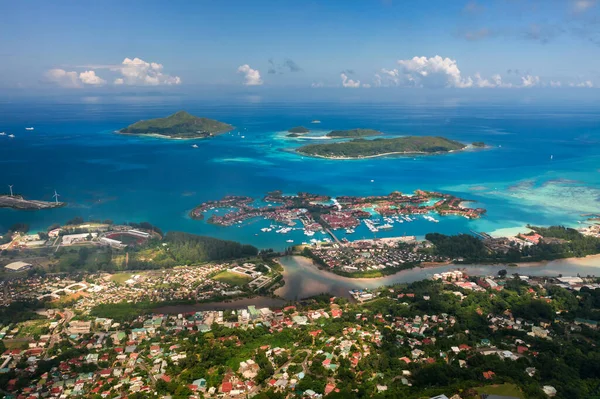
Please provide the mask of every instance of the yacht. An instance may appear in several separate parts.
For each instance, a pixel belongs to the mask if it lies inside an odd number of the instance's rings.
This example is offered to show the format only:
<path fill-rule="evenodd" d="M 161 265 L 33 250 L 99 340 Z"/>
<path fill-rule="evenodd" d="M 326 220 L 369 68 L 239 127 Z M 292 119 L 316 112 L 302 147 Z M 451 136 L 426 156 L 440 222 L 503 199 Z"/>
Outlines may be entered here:
<path fill-rule="evenodd" d="M 312 120 L 311 123 L 316 124 L 318 124 L 322 122 L 319 120 Z"/>
<path fill-rule="evenodd" d="M 295 241 L 291 239 L 289 239 L 285 241 L 288 243 L 292 243 Z"/>
<path fill-rule="evenodd" d="M 197 144 L 193 144 L 192 147 L 193 148 L 198 148 L 198 145 Z"/>
<path fill-rule="evenodd" d="M 7 134 L 4 132 L 0 132 L 0 136 L 4 136 Z"/>
<path fill-rule="evenodd" d="M 12 138 L 16 137 L 12 134 L 11 134 L 7 137 Z"/>
<path fill-rule="evenodd" d="M 312 231 L 305 231 L 304 233 L 305 235 L 311 237 L 309 236 L 314 236 L 315 233 Z"/>
<path fill-rule="evenodd" d="M 385 224 L 384 224 L 378 227 L 380 229 L 392 229 L 393 227 L 394 226 L 388 223 L 387 223 Z"/>
<path fill-rule="evenodd" d="M 25 130 L 31 131 L 35 129 L 32 127 L 27 127 L 26 126 Z"/>
<path fill-rule="evenodd" d="M 351 228 L 349 228 L 345 230 L 347 234 L 351 234 L 355 232 L 355 230 Z"/>

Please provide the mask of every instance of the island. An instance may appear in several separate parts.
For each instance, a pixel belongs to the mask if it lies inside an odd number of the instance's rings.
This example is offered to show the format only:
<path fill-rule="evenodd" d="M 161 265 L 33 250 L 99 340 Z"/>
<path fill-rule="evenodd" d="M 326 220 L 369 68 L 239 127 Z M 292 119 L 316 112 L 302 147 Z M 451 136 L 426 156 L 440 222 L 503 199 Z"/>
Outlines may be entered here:
<path fill-rule="evenodd" d="M 309 131 L 311 130 L 307 128 L 302 126 L 299 126 L 291 128 L 287 131 L 290 133 L 303 134 L 311 132 Z"/>
<path fill-rule="evenodd" d="M 53 201 L 52 202 L 35 200 L 26 200 L 23 196 L 19 195 L 0 195 L 0 208 L 10 208 L 18 210 L 35 210 L 55 208 L 62 207 L 67 204 L 63 202 Z"/>
<path fill-rule="evenodd" d="M 233 126 L 219 121 L 207 118 L 194 116 L 185 111 L 180 111 L 167 117 L 140 121 L 118 131 L 116 133 L 174 139 L 199 139 L 211 137 L 231 131 Z"/>
<path fill-rule="evenodd" d="M 379 131 L 371 129 L 362 129 L 358 129 L 342 130 L 335 130 L 330 132 L 325 136 L 332 138 L 357 138 L 373 136 L 382 135 L 383 133 Z"/>
<path fill-rule="evenodd" d="M 465 149 L 467 146 L 462 143 L 442 137 L 424 136 L 408 136 L 395 138 L 367 140 L 368 139 L 356 139 L 346 142 L 315 144 L 306 145 L 299 148 L 295 151 L 301 154 L 309 156 L 331 159 L 355 159 L 368 158 L 391 155 L 439 154 L 443 154 Z"/>
<path fill-rule="evenodd" d="M 298 126 L 296 127 L 290 128 L 288 131 L 289 134 L 286 135 L 286 137 L 294 138 L 301 137 L 301 136 L 310 132 L 310 129 L 307 128 L 302 126 Z"/>
<path fill-rule="evenodd" d="M 485 143 L 483 142 L 477 141 L 479 142 L 473 142 L 472 145 L 474 147 L 480 148 L 484 148 L 485 147 Z"/>

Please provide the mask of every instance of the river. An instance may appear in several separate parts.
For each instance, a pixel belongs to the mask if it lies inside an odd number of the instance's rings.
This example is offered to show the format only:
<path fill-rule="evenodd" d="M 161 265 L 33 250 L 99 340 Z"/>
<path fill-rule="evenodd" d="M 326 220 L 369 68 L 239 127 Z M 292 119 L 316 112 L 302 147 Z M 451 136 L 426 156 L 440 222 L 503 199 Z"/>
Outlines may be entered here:
<path fill-rule="evenodd" d="M 517 267 L 510 267 L 498 265 L 470 265 L 462 266 L 452 265 L 424 268 L 416 268 L 399 272 L 393 275 L 379 278 L 365 278 L 357 279 L 340 276 L 317 268 L 310 259 L 300 256 L 287 256 L 279 259 L 284 268 L 284 274 L 285 285 L 274 292 L 287 300 L 296 300 L 322 293 L 328 293 L 338 296 L 349 296 L 348 290 L 366 288 L 373 289 L 381 286 L 412 282 L 430 278 L 435 274 L 464 267 L 470 275 L 496 275 L 499 270 L 505 269 L 510 273 L 519 273 L 524 275 L 539 276 L 575 275 L 579 274 L 583 276 L 600 274 L 600 257 L 592 257 L 577 259 L 567 259 L 541 263 L 528 264 Z"/>

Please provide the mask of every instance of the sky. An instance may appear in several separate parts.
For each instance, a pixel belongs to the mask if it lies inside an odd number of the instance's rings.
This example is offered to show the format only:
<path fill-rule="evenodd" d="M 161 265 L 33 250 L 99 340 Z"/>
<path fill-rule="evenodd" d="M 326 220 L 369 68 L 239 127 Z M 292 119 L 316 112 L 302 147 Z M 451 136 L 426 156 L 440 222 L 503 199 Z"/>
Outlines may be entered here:
<path fill-rule="evenodd" d="M 199 90 L 203 87 L 247 88 L 256 91 L 272 88 L 293 88 L 367 90 L 417 88 L 474 90 L 478 89 L 525 90 L 533 88 L 597 90 L 600 86 L 600 0 L 403 0 L 316 0 L 293 1 L 284 0 L 154 1 L 92 1 L 0 0 L 0 89 L 38 90 L 116 91 L 142 87 Z"/>

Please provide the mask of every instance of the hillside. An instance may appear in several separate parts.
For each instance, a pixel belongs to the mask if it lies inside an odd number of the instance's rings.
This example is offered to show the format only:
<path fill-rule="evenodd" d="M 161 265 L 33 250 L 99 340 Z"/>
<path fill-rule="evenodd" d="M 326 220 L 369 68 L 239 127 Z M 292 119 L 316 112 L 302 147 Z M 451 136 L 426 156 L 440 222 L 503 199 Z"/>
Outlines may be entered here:
<path fill-rule="evenodd" d="M 405 154 L 426 154 L 447 153 L 453 151 L 465 149 L 466 145 L 443 137 L 423 136 L 408 136 L 398 138 L 369 140 L 361 139 L 357 139 L 347 142 L 306 145 L 297 149 L 297 152 L 305 155 L 335 159 L 349 159 L 382 156 L 382 155 Z"/>
<path fill-rule="evenodd" d="M 371 136 L 382 135 L 383 133 L 379 131 L 371 129 L 362 129 L 358 129 L 342 130 L 334 130 L 327 134 L 327 137 L 338 138 L 355 138 L 366 137 Z"/>
<path fill-rule="evenodd" d="M 154 135 L 180 139 L 205 138 L 228 132 L 234 128 L 231 125 L 212 119 L 197 117 L 190 114 L 185 111 L 180 111 L 167 117 L 147 120 L 137 122 L 119 131 L 119 133 L 125 134 L 146 135 Z"/>
<path fill-rule="evenodd" d="M 291 128 L 287 131 L 290 133 L 295 133 L 300 134 L 309 133 L 310 131 L 311 130 L 303 126 L 298 126 L 296 127 Z"/>

